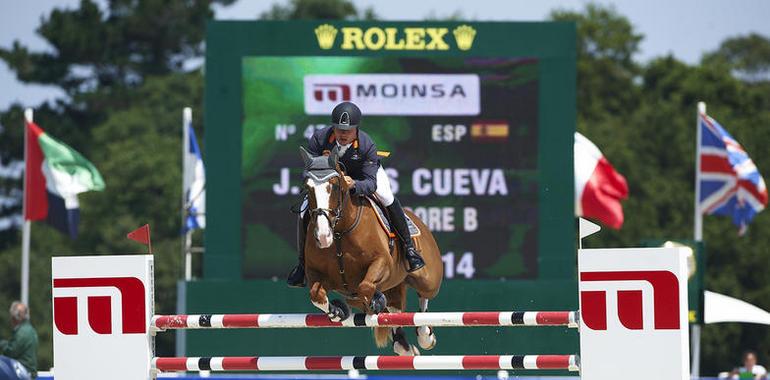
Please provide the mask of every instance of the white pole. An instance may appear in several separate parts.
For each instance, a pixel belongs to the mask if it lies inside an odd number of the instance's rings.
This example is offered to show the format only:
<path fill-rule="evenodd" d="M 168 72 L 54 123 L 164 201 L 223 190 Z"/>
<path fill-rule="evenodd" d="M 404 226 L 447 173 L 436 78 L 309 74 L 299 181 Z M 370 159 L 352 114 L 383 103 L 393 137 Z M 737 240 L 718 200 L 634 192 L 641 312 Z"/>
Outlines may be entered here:
<path fill-rule="evenodd" d="M 192 122 L 192 111 L 190 107 L 183 108 L 183 120 L 182 169 L 183 169 L 182 178 L 181 217 L 181 228 L 185 230 L 186 219 L 187 215 L 187 188 L 191 182 L 188 178 L 192 175 L 187 158 L 190 146 L 189 126 Z M 187 312 L 186 307 L 186 281 L 191 281 L 191 231 L 185 231 L 183 235 L 181 245 L 184 275 L 184 280 L 177 283 L 177 314 L 184 314 Z M 186 352 L 186 331 L 180 330 L 176 332 L 176 351 L 177 355 L 184 355 Z"/>
<path fill-rule="evenodd" d="M 29 306 L 29 268 L 31 225 L 31 221 L 26 219 L 27 205 L 27 174 L 26 166 L 28 162 L 27 141 L 27 135 L 28 133 L 26 123 L 33 123 L 33 110 L 29 108 L 24 111 L 25 118 L 24 133 L 24 158 L 25 168 L 23 182 L 23 216 L 24 220 L 22 234 L 21 283 L 21 302 Z"/>
<path fill-rule="evenodd" d="M 702 242 L 702 213 L 700 209 L 700 201 L 701 187 L 700 189 L 702 131 L 701 130 L 701 118 L 706 116 L 706 104 L 698 101 L 696 119 L 696 136 L 695 181 L 694 218 L 694 239 L 696 243 L 696 253 L 700 242 Z M 691 357 L 691 376 L 695 378 L 699 377 L 701 333 L 701 326 L 696 323 L 691 326 L 691 344 L 692 348 Z"/>
<path fill-rule="evenodd" d="M 701 326 L 697 324 L 692 324 L 691 335 L 692 353 L 691 364 L 691 378 L 700 378 L 699 372 L 700 360 Z"/>
<path fill-rule="evenodd" d="M 192 111 L 190 107 L 185 107 L 183 111 L 183 139 L 182 150 L 183 175 L 182 198 L 182 205 L 181 214 L 182 228 L 184 229 L 188 212 L 187 192 L 187 188 L 190 184 L 190 178 L 194 169 L 189 165 L 187 158 L 190 147 L 190 143 L 189 126 L 192 122 Z M 182 249 L 184 264 L 184 278 L 186 282 L 192 280 L 191 257 L 191 231 L 185 231 L 182 243 Z"/>
<path fill-rule="evenodd" d="M 191 281 L 192 279 L 192 231 L 186 231 L 185 236 L 185 281 Z"/>
<path fill-rule="evenodd" d="M 700 208 L 700 196 L 701 192 L 700 185 L 701 149 L 702 136 L 700 124 L 701 116 L 706 114 L 706 106 L 704 102 L 699 102 L 696 119 L 696 131 L 697 135 L 696 142 L 695 173 L 695 188 L 694 211 L 694 239 L 697 243 L 702 241 L 702 214 Z"/>

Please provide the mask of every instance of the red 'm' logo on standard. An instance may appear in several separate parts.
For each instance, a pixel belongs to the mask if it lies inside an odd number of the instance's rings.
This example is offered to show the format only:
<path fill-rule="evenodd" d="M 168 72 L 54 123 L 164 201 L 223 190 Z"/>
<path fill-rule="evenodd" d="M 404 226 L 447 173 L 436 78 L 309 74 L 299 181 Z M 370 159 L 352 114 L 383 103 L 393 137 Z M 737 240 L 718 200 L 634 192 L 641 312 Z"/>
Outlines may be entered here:
<path fill-rule="evenodd" d="M 679 311 L 679 283 L 677 278 L 671 271 L 614 271 L 600 272 L 580 272 L 580 282 L 595 282 L 646 281 L 652 286 L 654 330 L 680 330 Z M 581 317 L 587 327 L 593 330 L 607 330 L 607 290 L 586 290 L 580 292 L 581 308 Z M 626 328 L 632 330 L 643 330 L 643 294 L 642 289 L 637 290 L 616 290 L 618 320 Z"/>
<path fill-rule="evenodd" d="M 145 302 L 145 287 L 140 279 L 133 277 L 106 277 L 102 278 L 62 278 L 53 280 L 54 293 L 56 289 L 113 288 L 120 293 L 120 314 L 122 319 L 121 334 L 145 334 L 147 329 Z M 54 296 L 53 300 L 54 318 L 54 324 L 59 332 L 65 335 L 77 335 L 79 331 L 79 318 L 84 317 L 78 315 L 78 302 L 87 302 L 87 319 L 89 328 L 97 334 L 112 334 L 112 295 L 68 296 Z"/>

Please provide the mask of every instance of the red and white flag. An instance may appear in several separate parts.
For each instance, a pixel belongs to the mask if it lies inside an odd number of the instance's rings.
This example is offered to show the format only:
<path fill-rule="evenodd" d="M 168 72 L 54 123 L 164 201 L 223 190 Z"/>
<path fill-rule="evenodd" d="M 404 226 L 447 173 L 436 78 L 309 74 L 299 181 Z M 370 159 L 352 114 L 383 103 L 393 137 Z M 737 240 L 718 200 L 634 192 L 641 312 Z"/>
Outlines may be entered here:
<path fill-rule="evenodd" d="M 597 147 L 588 139 L 576 131 L 574 147 L 575 209 L 576 216 L 592 218 L 612 228 L 618 229 L 622 226 L 624 218 L 621 200 L 628 198 L 628 188 L 626 180 L 622 175 L 618 173 Z"/>

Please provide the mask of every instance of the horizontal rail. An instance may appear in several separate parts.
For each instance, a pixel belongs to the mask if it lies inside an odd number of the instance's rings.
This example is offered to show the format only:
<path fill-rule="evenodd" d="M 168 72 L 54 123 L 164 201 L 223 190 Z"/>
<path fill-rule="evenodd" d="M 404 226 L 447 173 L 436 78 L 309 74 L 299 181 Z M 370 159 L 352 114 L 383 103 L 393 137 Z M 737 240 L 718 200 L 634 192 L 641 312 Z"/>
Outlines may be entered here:
<path fill-rule="evenodd" d="M 357 369 L 362 370 L 534 370 L 541 369 L 579 371 L 579 359 L 577 355 L 456 355 L 454 356 L 300 356 L 278 357 L 158 357 L 152 359 L 152 369 L 158 371 L 198 371 L 202 370 L 215 371 L 336 371 Z"/>
<path fill-rule="evenodd" d="M 152 318 L 151 326 L 154 330 L 179 329 L 259 328 L 314 328 L 337 327 L 375 327 L 379 326 L 390 327 L 417 326 L 450 327 L 491 326 L 566 326 L 575 329 L 578 325 L 578 314 L 573 311 L 557 311 L 547 312 L 529 311 L 525 312 L 505 311 L 503 312 L 434 312 L 412 313 L 385 313 L 369 315 L 361 313 L 354 314 L 343 322 L 333 322 L 324 314 L 212 314 L 190 315 L 157 315 Z"/>

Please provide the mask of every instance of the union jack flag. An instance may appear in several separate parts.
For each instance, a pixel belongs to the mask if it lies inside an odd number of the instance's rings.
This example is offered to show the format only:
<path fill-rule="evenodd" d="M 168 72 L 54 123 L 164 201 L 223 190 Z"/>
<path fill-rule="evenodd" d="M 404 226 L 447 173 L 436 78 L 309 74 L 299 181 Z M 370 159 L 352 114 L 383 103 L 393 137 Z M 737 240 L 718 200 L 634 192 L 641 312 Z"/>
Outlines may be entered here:
<path fill-rule="evenodd" d="M 717 121 L 705 114 L 701 113 L 699 122 L 701 130 L 700 205 L 702 214 L 731 216 L 734 224 L 740 229 L 740 234 L 744 233 L 748 225 L 757 213 L 763 210 L 768 202 L 768 194 L 765 182 L 754 163 L 743 148 Z"/>

